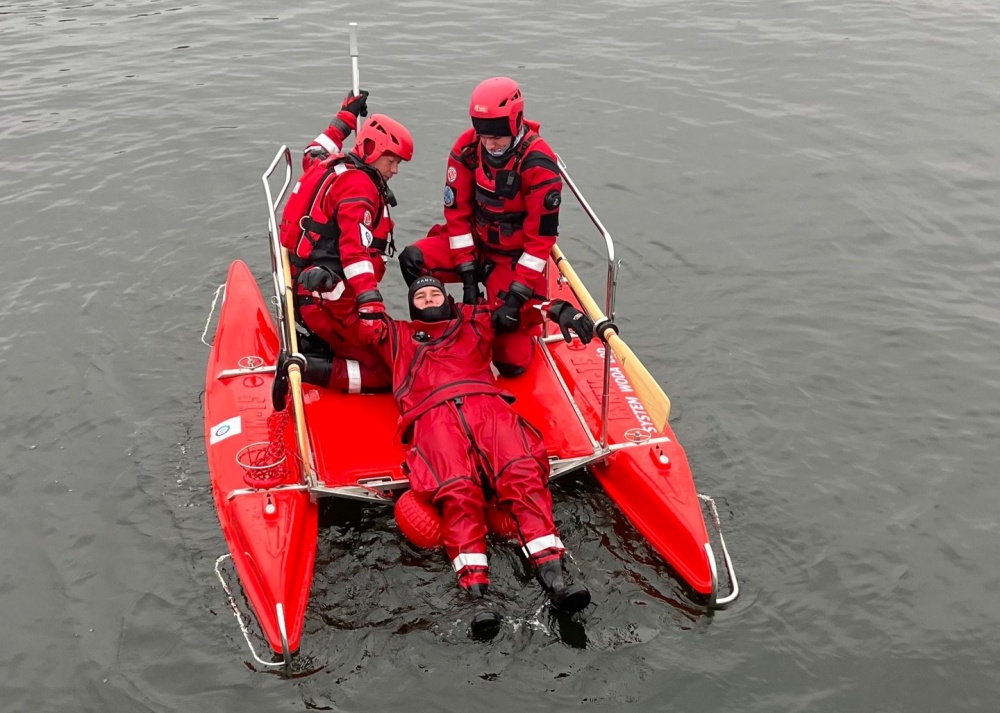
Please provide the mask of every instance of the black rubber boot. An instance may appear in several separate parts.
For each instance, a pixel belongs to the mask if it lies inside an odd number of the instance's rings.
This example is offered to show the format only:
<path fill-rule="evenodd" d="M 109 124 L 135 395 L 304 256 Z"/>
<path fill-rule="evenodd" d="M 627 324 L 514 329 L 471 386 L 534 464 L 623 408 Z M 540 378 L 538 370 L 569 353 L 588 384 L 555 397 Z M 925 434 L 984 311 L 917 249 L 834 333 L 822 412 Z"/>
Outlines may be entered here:
<path fill-rule="evenodd" d="M 475 583 L 466 589 L 469 599 L 478 606 L 470 621 L 470 634 L 473 639 L 484 641 L 491 640 L 499 633 L 502 622 L 502 617 L 493 607 L 492 602 L 486 598 L 487 586 Z"/>
<path fill-rule="evenodd" d="M 327 387 L 330 381 L 332 370 L 332 361 L 326 357 L 305 356 L 306 363 L 302 373 L 302 382 L 323 387 Z"/>
<path fill-rule="evenodd" d="M 324 387 L 328 386 L 331 377 L 332 367 L 332 361 L 324 357 L 306 356 L 304 366 L 299 358 L 295 360 L 300 364 L 302 382 Z M 272 404 L 275 411 L 282 411 L 286 407 L 289 391 L 288 364 L 291 360 L 282 353 L 279 353 L 272 390 Z"/>
<path fill-rule="evenodd" d="M 402 275 L 408 288 L 419 277 L 424 274 L 423 270 L 424 264 L 424 257 L 422 251 L 415 246 L 409 245 L 402 250 L 398 257 L 398 261 Z"/>
<path fill-rule="evenodd" d="M 550 606 L 558 612 L 570 614 L 580 611 L 590 605 L 591 597 L 588 589 L 582 584 L 567 585 L 564 580 L 562 572 L 562 564 L 560 559 L 555 559 L 547 562 L 538 567 L 536 575 L 539 582 L 550 598 Z"/>
<path fill-rule="evenodd" d="M 273 410 L 278 411 L 283 411 L 286 406 L 289 389 L 289 384 L 287 368 L 287 358 L 283 351 L 278 354 L 275 372 L 275 376 L 271 393 Z"/>

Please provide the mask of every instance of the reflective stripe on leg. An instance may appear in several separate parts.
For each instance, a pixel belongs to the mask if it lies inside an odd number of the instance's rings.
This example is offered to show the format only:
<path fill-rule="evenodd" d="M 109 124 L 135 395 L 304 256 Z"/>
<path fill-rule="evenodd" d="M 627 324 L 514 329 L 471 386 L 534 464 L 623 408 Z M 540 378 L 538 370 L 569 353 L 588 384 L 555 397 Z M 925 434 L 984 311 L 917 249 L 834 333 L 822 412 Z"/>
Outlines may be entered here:
<path fill-rule="evenodd" d="M 548 550 L 555 550 L 558 554 L 565 551 L 563 544 L 558 536 L 554 534 L 549 534 L 526 542 L 522 549 L 527 557 L 535 559 L 537 555 L 541 554 Z"/>
<path fill-rule="evenodd" d="M 357 394 L 361 392 L 362 383 L 360 366 L 358 361 L 347 359 L 345 361 L 348 380 L 348 387 L 347 392 L 353 394 Z"/>
<path fill-rule="evenodd" d="M 452 564 L 456 572 L 458 572 L 465 567 L 488 567 L 488 559 L 486 554 L 476 553 L 461 553 L 453 559 Z"/>

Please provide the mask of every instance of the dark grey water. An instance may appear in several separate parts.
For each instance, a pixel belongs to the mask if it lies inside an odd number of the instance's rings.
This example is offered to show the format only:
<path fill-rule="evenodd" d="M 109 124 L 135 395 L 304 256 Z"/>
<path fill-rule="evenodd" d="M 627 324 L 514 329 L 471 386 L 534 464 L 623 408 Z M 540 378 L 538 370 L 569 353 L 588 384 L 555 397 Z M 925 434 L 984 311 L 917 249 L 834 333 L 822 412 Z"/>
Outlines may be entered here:
<path fill-rule="evenodd" d="M 1000 697 L 998 526 L 1000 271 L 1000 8 L 987 0 L 524 2 L 297 3 L 148 2 L 0 3 L 0 223 L 6 251 L 0 266 L 0 483 L 1 708 L 6 711 L 596 710 L 749 711 L 995 711 Z M 416 135 L 416 157 L 394 182 L 404 245 L 436 220 L 446 151 L 464 125 L 468 92 L 483 77 L 505 72 L 522 82 L 529 108 L 614 236 L 623 262 L 619 306 L 623 335 L 673 397 L 673 427 L 689 453 L 700 489 L 716 496 L 745 593 L 733 608 L 710 617 L 684 608 L 668 572 L 593 483 L 582 477 L 556 486 L 556 518 L 597 600 L 581 630 L 562 629 L 537 610 L 541 602 L 512 550 L 497 557 L 495 578 L 519 624 L 490 646 L 469 642 L 456 624 L 454 584 L 444 562 L 402 546 L 387 511 L 334 512 L 323 534 L 302 660 L 325 668 L 292 682 L 254 671 L 211 567 L 225 548 L 212 505 L 204 456 L 200 402 L 207 349 L 200 340 L 213 296 L 234 257 L 266 271 L 261 173 L 281 142 L 297 148 L 322 128 L 350 84 L 346 22 L 361 22 L 362 79 L 376 108 L 403 119 Z M 600 252 L 585 219 L 565 213 L 562 243 L 583 274 L 600 275 Z"/>

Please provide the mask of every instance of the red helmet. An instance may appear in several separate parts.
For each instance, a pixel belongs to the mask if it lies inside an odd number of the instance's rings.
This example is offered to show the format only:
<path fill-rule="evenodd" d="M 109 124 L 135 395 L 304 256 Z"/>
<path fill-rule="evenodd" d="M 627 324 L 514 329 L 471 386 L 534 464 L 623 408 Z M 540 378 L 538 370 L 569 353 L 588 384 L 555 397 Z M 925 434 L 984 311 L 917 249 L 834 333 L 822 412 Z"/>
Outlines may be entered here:
<path fill-rule="evenodd" d="M 479 135 L 496 136 L 516 136 L 521 128 L 524 106 L 523 96 L 517 83 L 508 77 L 493 77 L 482 82 L 473 90 L 470 103 L 470 115 L 473 126 Z"/>
<path fill-rule="evenodd" d="M 370 164 L 387 152 L 407 161 L 412 159 L 414 145 L 412 137 L 408 130 L 400 123 L 383 114 L 373 114 L 357 132 L 354 151 L 366 163 Z"/>

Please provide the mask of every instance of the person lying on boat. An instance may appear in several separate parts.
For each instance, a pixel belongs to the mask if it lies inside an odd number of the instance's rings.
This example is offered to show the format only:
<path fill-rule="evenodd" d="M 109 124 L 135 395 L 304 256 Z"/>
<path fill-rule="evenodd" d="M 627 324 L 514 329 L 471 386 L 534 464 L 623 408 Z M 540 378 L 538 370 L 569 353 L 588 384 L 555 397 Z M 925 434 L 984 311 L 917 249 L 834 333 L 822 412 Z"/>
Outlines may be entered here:
<path fill-rule="evenodd" d="M 562 183 L 555 153 L 538 133 L 540 125 L 523 117 L 524 99 L 516 80 L 495 76 L 480 83 L 472 92 L 470 104 L 471 127 L 459 136 L 448 158 L 444 194 L 444 223 L 433 226 L 426 237 L 403 249 L 398 260 L 407 285 L 422 275 L 433 275 L 445 282 L 462 282 L 464 304 L 476 305 L 479 297 L 479 282 L 484 282 L 487 298 L 495 308 L 493 322 L 496 333 L 495 364 L 501 376 L 512 377 L 524 373 L 534 354 L 532 336 L 539 333 L 541 314 L 534 308 L 547 293 L 544 269 L 557 236 Z"/>
<path fill-rule="evenodd" d="M 297 312 L 304 325 L 336 355 L 332 361 L 318 361 L 303 374 L 307 382 L 352 393 L 389 387 L 391 374 L 382 360 L 370 349 L 385 326 L 378 317 L 386 311 L 378 286 L 385 273 L 385 258 L 394 254 L 393 223 L 388 209 L 396 204 L 387 182 L 397 173 L 400 162 L 412 160 L 414 145 L 410 132 L 400 123 L 382 114 L 373 114 L 357 132 L 354 148 L 349 153 L 342 150 L 344 139 L 355 129 L 360 116 L 367 116 L 367 90 L 356 95 L 351 91 L 327 129 L 306 148 L 303 158 L 303 173 L 292 191 L 282 215 L 279 233 L 280 243 L 289 251 Z"/>
<path fill-rule="evenodd" d="M 474 305 L 455 305 L 438 279 L 426 275 L 413 281 L 408 292 L 410 321 L 385 319 L 386 337 L 377 348 L 392 368 L 394 397 L 400 413 L 399 432 L 404 443 L 411 444 L 403 465 L 414 495 L 439 511 L 445 551 L 456 572 L 459 584 L 473 601 L 483 605 L 472 619 L 472 635 L 485 638 L 497 633 L 502 619 L 486 600 L 489 583 L 486 543 L 486 490 L 515 522 L 518 539 L 554 609 L 571 614 L 589 605 L 591 595 L 583 584 L 567 584 L 562 571 L 563 546 L 553 520 L 551 495 L 548 489 L 549 464 L 540 433 L 511 407 L 512 396 L 498 387 L 491 369 L 493 339 L 493 311 L 484 301 Z M 545 305 L 569 342 L 573 337 L 571 330 L 586 344 L 594 337 L 594 322 L 568 302 L 557 300 Z"/>

